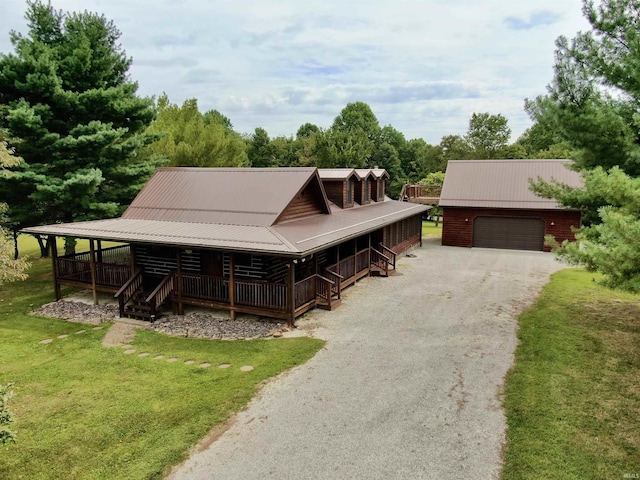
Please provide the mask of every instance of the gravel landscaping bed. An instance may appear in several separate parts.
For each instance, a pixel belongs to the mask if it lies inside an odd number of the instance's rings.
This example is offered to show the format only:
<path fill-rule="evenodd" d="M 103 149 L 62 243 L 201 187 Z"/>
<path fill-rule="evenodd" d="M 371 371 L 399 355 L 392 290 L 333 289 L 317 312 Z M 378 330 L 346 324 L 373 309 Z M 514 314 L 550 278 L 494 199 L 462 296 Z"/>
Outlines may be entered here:
<path fill-rule="evenodd" d="M 234 320 L 202 312 L 191 312 L 184 315 L 172 315 L 164 316 L 153 323 L 149 323 L 149 329 L 166 334 L 175 336 L 220 339 L 239 339 L 273 337 L 280 337 L 284 331 L 288 330 L 286 323 L 279 321 L 259 319 L 238 319 Z M 62 301 L 46 304 L 31 313 L 35 315 L 62 319 L 95 325 L 116 321 L 119 317 L 118 305 L 94 305 L 81 302 L 60 300 Z"/>

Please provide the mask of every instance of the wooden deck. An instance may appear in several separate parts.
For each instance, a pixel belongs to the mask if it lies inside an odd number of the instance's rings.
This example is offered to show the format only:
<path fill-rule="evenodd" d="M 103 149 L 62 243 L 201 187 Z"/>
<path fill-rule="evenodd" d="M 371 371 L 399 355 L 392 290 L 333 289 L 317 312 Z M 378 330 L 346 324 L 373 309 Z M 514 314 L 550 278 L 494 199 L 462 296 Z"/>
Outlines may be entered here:
<path fill-rule="evenodd" d="M 435 206 L 439 205 L 442 187 L 441 185 L 427 185 L 415 184 L 413 185 L 407 184 L 403 186 L 400 198 L 404 201 Z"/>
<path fill-rule="evenodd" d="M 314 308 L 335 309 L 341 302 L 341 291 L 365 276 L 374 275 L 388 275 L 389 270 L 395 268 L 395 252 L 381 245 L 376 248 L 364 248 L 324 268 L 323 274 L 317 273 L 296 281 L 293 277 L 293 262 L 289 270 L 290 274 L 285 281 L 277 283 L 239 278 L 209 275 L 182 271 L 171 271 L 152 287 L 153 291 L 145 291 L 145 274 L 139 269 L 132 269 L 131 253 L 128 246 L 114 247 L 100 251 L 99 257 L 102 261 L 98 262 L 94 251 L 54 258 L 57 275 L 56 283 L 114 293 L 119 302 L 121 316 L 153 320 L 160 312 L 164 304 L 172 304 L 174 312 L 181 313 L 184 305 L 191 305 L 228 310 L 234 319 L 237 312 L 287 320 L 292 325 L 295 318 Z"/>

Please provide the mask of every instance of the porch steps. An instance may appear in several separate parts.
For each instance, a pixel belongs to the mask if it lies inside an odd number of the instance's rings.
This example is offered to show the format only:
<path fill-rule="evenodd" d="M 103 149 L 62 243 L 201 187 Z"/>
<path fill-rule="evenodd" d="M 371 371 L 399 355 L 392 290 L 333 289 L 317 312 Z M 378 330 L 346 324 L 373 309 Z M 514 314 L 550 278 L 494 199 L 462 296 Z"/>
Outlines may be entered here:
<path fill-rule="evenodd" d="M 331 311 L 334 310 L 339 307 L 341 303 L 341 299 L 339 299 L 335 298 L 331 300 L 331 304 L 330 308 L 327 301 L 323 299 L 319 299 L 316 304 L 317 308 L 318 308 Z"/>
<path fill-rule="evenodd" d="M 146 296 L 147 295 L 143 293 L 135 296 L 132 300 L 131 304 L 125 306 L 125 317 L 132 319 L 147 321 L 151 321 L 151 307 L 145 300 Z"/>
<path fill-rule="evenodd" d="M 387 272 L 381 268 L 374 265 L 371 265 L 370 270 L 370 275 L 373 276 L 380 276 L 387 277 L 389 276 Z"/>

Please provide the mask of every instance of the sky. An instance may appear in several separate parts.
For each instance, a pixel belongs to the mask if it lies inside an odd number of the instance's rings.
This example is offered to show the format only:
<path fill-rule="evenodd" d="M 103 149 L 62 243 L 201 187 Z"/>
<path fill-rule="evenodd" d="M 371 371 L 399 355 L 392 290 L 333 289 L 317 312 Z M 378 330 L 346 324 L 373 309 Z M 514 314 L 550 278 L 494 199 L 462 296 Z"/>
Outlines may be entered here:
<path fill-rule="evenodd" d="M 181 0 L 51 0 L 54 8 L 70 12 L 86 10 L 106 15 L 122 33 L 120 43 L 133 62 L 129 76 L 139 84 L 138 95 L 148 97 L 167 94 L 171 103 L 182 104 L 186 99 L 196 98 L 201 111 L 216 109 L 230 118 L 236 132 L 252 133 L 257 126 L 265 129 L 271 137 L 293 135 L 307 121 L 325 129 L 349 102 L 363 101 L 370 106 L 381 126 L 391 125 L 408 139 L 421 138 L 435 145 L 447 134 L 465 135 L 472 112 L 501 114 L 508 118 L 513 142 L 532 123 L 524 110 L 524 99 L 544 94 L 553 76 L 554 40 L 561 35 L 572 37 L 590 27 L 582 15 L 582 0 L 341 0 Z M 24 0 L 0 0 L 0 53 L 12 53 L 9 31 L 27 32 Z"/>

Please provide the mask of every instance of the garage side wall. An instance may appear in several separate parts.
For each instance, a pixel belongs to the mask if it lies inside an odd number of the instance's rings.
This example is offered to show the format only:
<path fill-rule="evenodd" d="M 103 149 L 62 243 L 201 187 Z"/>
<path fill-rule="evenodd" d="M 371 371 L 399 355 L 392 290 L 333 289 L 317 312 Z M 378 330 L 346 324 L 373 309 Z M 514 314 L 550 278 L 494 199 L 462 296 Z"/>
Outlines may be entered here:
<path fill-rule="evenodd" d="M 542 218 L 545 222 L 545 235 L 553 235 L 560 242 L 567 240 L 571 241 L 575 240 L 571 227 L 580 227 L 581 215 L 579 211 L 555 210 L 520 210 L 453 207 L 443 207 L 443 224 L 442 245 L 468 247 L 473 247 L 473 221 L 478 216 L 498 216 L 532 218 Z M 550 251 L 545 245 L 544 250 Z"/>

